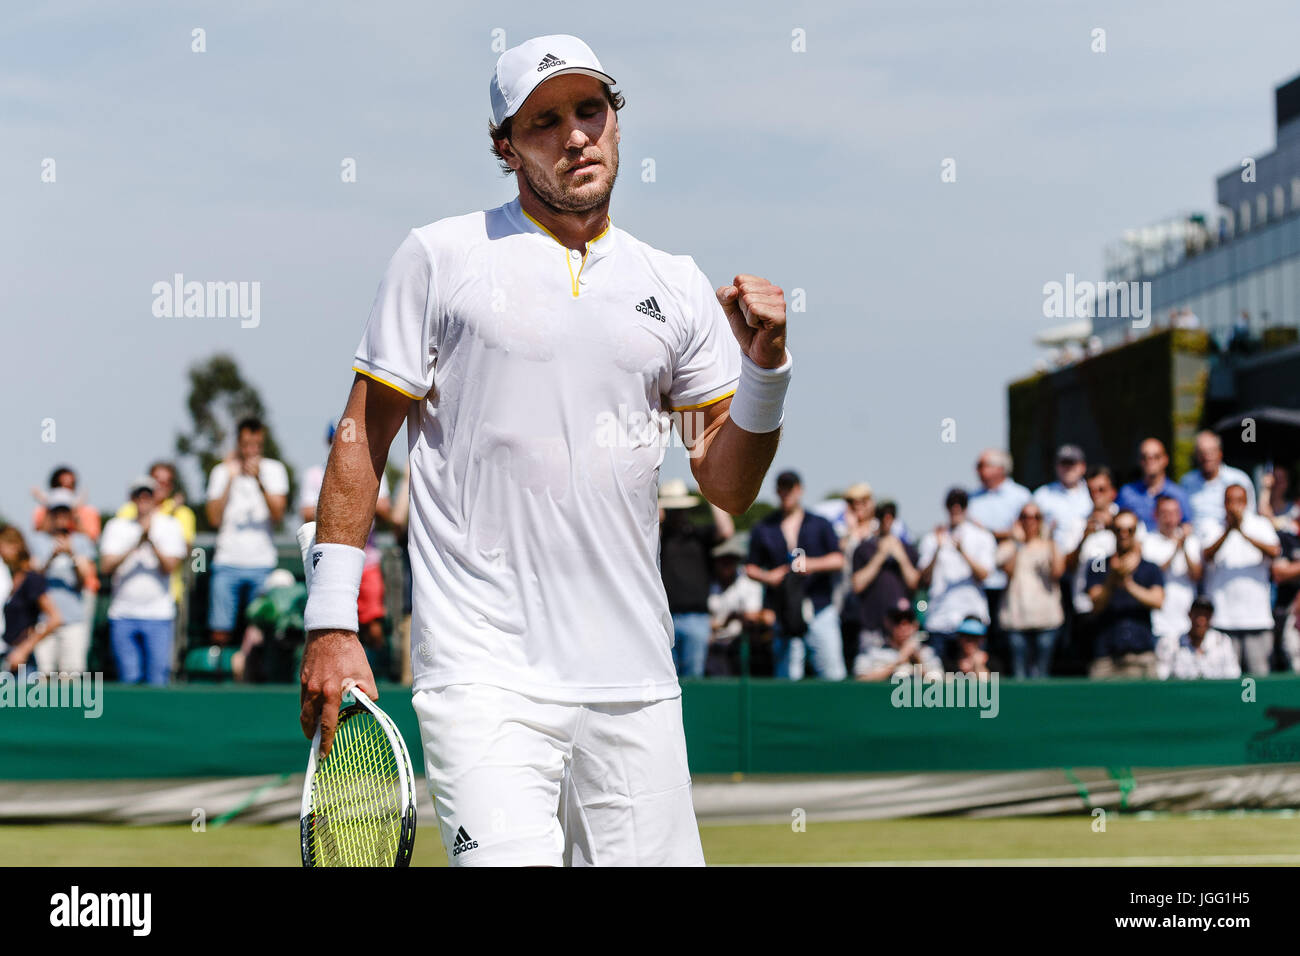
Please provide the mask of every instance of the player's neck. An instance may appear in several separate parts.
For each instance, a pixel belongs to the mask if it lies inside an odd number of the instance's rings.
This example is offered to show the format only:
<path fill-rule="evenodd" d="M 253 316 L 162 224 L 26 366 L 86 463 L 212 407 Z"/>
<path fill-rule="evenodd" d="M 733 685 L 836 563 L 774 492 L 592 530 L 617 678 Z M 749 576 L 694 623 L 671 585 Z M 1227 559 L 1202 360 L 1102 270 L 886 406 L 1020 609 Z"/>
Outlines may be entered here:
<path fill-rule="evenodd" d="M 555 238 L 567 248 L 574 249 L 585 254 L 588 243 L 608 229 L 608 201 L 588 211 L 572 212 L 555 210 L 541 201 L 531 189 L 521 189 L 519 198 L 521 207 L 526 214 L 542 226 Z"/>

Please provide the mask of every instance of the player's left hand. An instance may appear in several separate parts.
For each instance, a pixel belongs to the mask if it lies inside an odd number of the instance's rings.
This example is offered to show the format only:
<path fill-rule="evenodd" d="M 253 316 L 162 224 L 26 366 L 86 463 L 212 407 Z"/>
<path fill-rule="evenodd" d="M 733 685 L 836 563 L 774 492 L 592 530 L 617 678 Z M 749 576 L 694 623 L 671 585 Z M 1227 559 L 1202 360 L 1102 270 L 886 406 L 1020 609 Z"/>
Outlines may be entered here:
<path fill-rule="evenodd" d="M 783 291 L 763 278 L 741 273 L 735 277 L 732 285 L 719 288 L 715 293 L 729 321 L 743 352 L 756 364 L 764 368 L 777 368 L 785 362 L 786 308 Z"/>

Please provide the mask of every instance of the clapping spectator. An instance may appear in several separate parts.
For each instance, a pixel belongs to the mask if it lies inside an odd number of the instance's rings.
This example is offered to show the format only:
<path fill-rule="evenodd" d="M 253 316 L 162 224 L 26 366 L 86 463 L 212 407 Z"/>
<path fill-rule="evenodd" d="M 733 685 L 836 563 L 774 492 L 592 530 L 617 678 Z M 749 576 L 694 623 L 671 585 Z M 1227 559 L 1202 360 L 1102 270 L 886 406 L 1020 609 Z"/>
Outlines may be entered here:
<path fill-rule="evenodd" d="M 32 530 L 43 530 L 46 526 L 46 501 L 49 491 L 56 489 L 63 489 L 71 493 L 74 497 L 73 511 L 76 529 L 87 536 L 93 541 L 97 541 L 101 532 L 101 521 L 98 511 L 77 494 L 78 478 L 76 472 L 68 466 L 59 466 L 51 473 L 47 490 L 33 488 L 32 493 L 39 503 L 32 515 Z"/>
<path fill-rule="evenodd" d="M 839 610 L 842 645 L 847 667 L 855 659 L 859 649 L 859 636 L 862 629 L 860 601 L 853 586 L 853 572 L 852 559 L 860 543 L 872 537 L 878 526 L 876 501 L 873 490 L 868 482 L 857 482 L 844 491 L 845 509 L 840 544 L 846 560 L 841 573 L 837 579 L 833 598 Z"/>
<path fill-rule="evenodd" d="M 1144 537 L 1141 543 L 1143 557 L 1160 568 L 1164 576 L 1164 599 L 1161 607 L 1152 613 L 1152 624 L 1157 640 L 1157 656 L 1162 663 L 1172 659 L 1172 653 L 1190 626 L 1190 612 L 1203 571 L 1200 543 L 1193 532 L 1190 524 L 1183 521 L 1184 512 L 1178 501 L 1162 494 L 1156 501 L 1156 528 Z"/>
<path fill-rule="evenodd" d="M 821 680 L 844 680 L 846 671 L 838 620 L 832 597 L 835 576 L 843 570 L 844 556 L 831 522 L 804 509 L 802 505 L 803 486 L 797 473 L 787 470 L 777 476 L 776 488 L 781 507 L 757 523 L 752 530 L 746 574 L 765 586 L 764 606 L 775 612 L 773 647 L 774 666 L 777 678 L 801 680 L 807 655 Z"/>
<path fill-rule="evenodd" d="M 1179 641 L 1168 664 L 1168 676 L 1178 679 L 1235 679 L 1241 676 L 1237 652 L 1231 639 L 1210 626 L 1215 607 L 1209 598 L 1199 597 L 1193 603 L 1189 612 L 1189 630 Z"/>
<path fill-rule="evenodd" d="M 1187 495 L 1191 510 L 1190 519 L 1198 536 L 1205 540 L 1213 526 L 1222 526 L 1224 519 L 1224 494 L 1229 486 L 1236 485 L 1245 489 L 1247 497 L 1247 509 L 1255 510 L 1254 492 L 1249 475 L 1224 463 L 1221 439 L 1212 431 L 1202 431 L 1197 436 L 1194 456 L 1196 467 L 1182 478 L 1181 484 Z"/>
<path fill-rule="evenodd" d="M 1206 523 L 1203 549 L 1206 566 L 1206 590 L 1214 605 L 1213 627 L 1231 638 L 1237 648 L 1243 671 L 1253 675 L 1269 674 L 1274 624 L 1271 601 L 1271 564 L 1282 553 L 1278 536 L 1269 520 L 1248 510 L 1247 488 L 1229 483 L 1224 493 L 1224 518 L 1222 523 Z"/>
<path fill-rule="evenodd" d="M 206 509 L 209 522 L 218 529 L 215 553 L 211 567 L 209 621 L 213 642 L 218 645 L 228 644 L 240 612 L 258 591 L 276 564 L 277 554 L 271 530 L 284 516 L 289 488 L 287 471 L 281 462 L 262 457 L 266 429 L 261 420 L 246 417 L 237 425 L 237 446 L 226 459 L 212 469 L 208 482 Z"/>
<path fill-rule="evenodd" d="M 1069 562 L 1085 536 L 1088 520 L 1094 510 L 1087 480 L 1088 468 L 1083 450 L 1078 445 L 1066 444 L 1058 448 L 1055 465 L 1057 480 L 1039 487 L 1034 493 L 1034 500 L 1039 506 L 1047 532 L 1055 543 L 1060 554 L 1066 557 L 1066 572 L 1059 581 L 1061 594 L 1063 624 L 1057 635 L 1056 646 L 1059 650 L 1072 648 L 1076 644 L 1074 630 L 1076 622 L 1074 607 L 1076 588 L 1075 566 Z"/>
<path fill-rule="evenodd" d="M 35 670 L 29 666 L 36 647 L 62 625 L 60 611 L 49 593 L 45 577 L 31 567 L 31 558 L 24 537 L 15 526 L 0 527 L 0 556 L 12 581 L 10 591 L 3 607 L 5 646 L 1 652 L 0 670 L 36 677 Z"/>
<path fill-rule="evenodd" d="M 983 451 L 976 465 L 979 487 L 970 494 L 967 517 L 970 521 L 992 534 L 998 543 L 1010 538 L 1013 527 L 1023 507 L 1032 497 L 1030 491 L 1010 478 L 1012 459 L 1006 451 L 990 448 Z M 1005 573 L 995 564 L 982 582 L 988 606 L 989 618 L 989 638 L 994 647 L 999 646 L 1001 635 L 999 620 L 1001 603 L 1007 584 Z"/>
<path fill-rule="evenodd" d="M 142 476 L 132 483 L 127 494 L 135 509 L 136 518 L 113 517 L 105 528 L 101 544 L 103 571 L 112 578 L 112 597 L 108 610 L 110 641 L 120 682 L 165 685 L 170 674 L 176 607 L 170 588 L 170 575 L 188 552 L 179 521 L 156 510 L 156 484 L 150 476 Z"/>
<path fill-rule="evenodd" d="M 1163 603 L 1163 574 L 1157 566 L 1143 559 L 1138 539 L 1139 519 L 1132 511 L 1120 510 L 1111 523 L 1117 552 L 1107 559 L 1104 570 L 1089 569 L 1087 577 L 1088 592 L 1097 620 L 1096 642 L 1090 676 L 1094 678 L 1127 677 L 1158 677 L 1155 634 L 1152 628 L 1151 613 Z"/>
<path fill-rule="evenodd" d="M 951 637 L 966 618 L 971 617 L 986 625 L 989 619 L 989 604 L 985 597 L 983 583 L 993 570 L 996 559 L 997 543 L 991 533 L 966 519 L 968 497 L 964 489 L 952 488 L 944 499 L 949 521 L 938 526 L 921 540 L 918 561 L 921 585 L 929 588 L 925 622 L 930 646 L 941 660 L 946 661 Z"/>
<path fill-rule="evenodd" d="M 1104 570 L 1106 558 L 1115 553 L 1115 538 L 1111 528 L 1117 508 L 1115 501 L 1117 492 L 1110 469 L 1102 464 L 1088 468 L 1086 483 L 1093 508 L 1083 528 L 1083 536 L 1066 558 L 1066 585 L 1071 593 L 1071 616 L 1068 621 L 1068 645 L 1058 644 L 1058 654 L 1065 645 L 1072 662 L 1092 661 L 1096 642 L 1097 618 L 1092 613 L 1092 603 L 1088 593 L 1087 573 L 1092 570 Z M 1144 528 L 1139 524 L 1140 536 Z"/>
<path fill-rule="evenodd" d="M 1180 506 L 1178 525 L 1191 520 L 1191 508 L 1186 491 L 1166 476 L 1170 459 L 1163 443 L 1154 438 L 1148 438 L 1141 443 L 1139 450 L 1139 462 L 1142 473 L 1142 478 L 1125 485 L 1119 490 L 1117 501 L 1118 507 L 1134 511 L 1147 529 L 1152 531 L 1157 525 L 1156 510 L 1157 499 L 1162 496 L 1175 500 Z"/>
<path fill-rule="evenodd" d="M 1065 559 L 1043 527 L 1042 513 L 1037 503 L 1032 500 L 1023 506 L 1011 537 L 998 546 L 998 563 L 1007 576 L 1008 583 L 1001 609 L 1001 627 L 1007 635 L 1014 674 L 1017 678 L 1049 676 L 1057 635 L 1064 619 L 1059 581 L 1065 570 Z"/>
<path fill-rule="evenodd" d="M 1112 529 L 1113 520 L 1119 509 L 1116 503 L 1116 491 L 1111 471 L 1107 466 L 1097 465 L 1089 469 L 1086 482 L 1092 503 L 1092 510 L 1084 525 L 1083 535 L 1074 551 L 1067 556 L 1067 569 L 1075 573 L 1075 609 L 1078 614 L 1089 614 L 1093 609 L 1087 590 L 1086 577 L 1089 571 L 1102 569 L 1106 558 L 1115 553 L 1115 539 Z"/>
<path fill-rule="evenodd" d="M 858 655 L 854 664 L 854 678 L 860 681 L 887 681 L 897 676 L 904 677 L 914 676 L 933 677 L 942 673 L 942 665 L 937 655 L 919 637 L 915 611 L 908 605 L 889 609 L 886 615 L 887 640 L 882 646 L 869 649 Z"/>
<path fill-rule="evenodd" d="M 177 489 L 175 465 L 167 461 L 157 461 L 150 466 L 148 474 L 153 479 L 156 490 L 156 512 L 174 518 L 180 527 L 187 549 L 193 547 L 197 529 L 196 513 L 185 503 L 184 495 Z M 173 573 L 170 588 L 179 608 L 183 597 L 183 584 L 179 568 Z M 127 501 L 117 510 L 116 517 L 134 521 L 137 516 L 134 501 Z"/>
<path fill-rule="evenodd" d="M 1032 495 L 1042 514 L 1045 527 L 1049 530 L 1061 553 L 1066 556 L 1076 549 L 1083 538 L 1087 520 L 1094 508 L 1085 477 L 1087 470 L 1086 459 L 1082 450 L 1077 445 L 1065 444 L 1058 449 L 1055 466 L 1058 480 L 1039 487 Z"/>
<path fill-rule="evenodd" d="M 45 674 L 80 673 L 86 671 L 91 627 L 85 593 L 92 580 L 96 580 L 95 545 L 87 535 L 75 530 L 76 522 L 73 511 L 77 503 L 75 493 L 62 487 L 51 489 L 46 498 L 46 528 L 29 536 L 32 570 L 40 572 L 47 582 L 49 595 L 59 610 L 62 623 L 35 647 L 36 668 Z"/>
<path fill-rule="evenodd" d="M 885 618 L 888 611 L 903 605 L 911 606 L 911 595 L 920 582 L 919 553 L 915 547 L 902 541 L 894 532 L 897 508 L 893 502 L 885 502 L 879 508 L 877 532 L 860 543 L 852 553 L 852 600 L 857 604 L 860 627 L 858 655 L 884 645 L 887 631 Z"/>

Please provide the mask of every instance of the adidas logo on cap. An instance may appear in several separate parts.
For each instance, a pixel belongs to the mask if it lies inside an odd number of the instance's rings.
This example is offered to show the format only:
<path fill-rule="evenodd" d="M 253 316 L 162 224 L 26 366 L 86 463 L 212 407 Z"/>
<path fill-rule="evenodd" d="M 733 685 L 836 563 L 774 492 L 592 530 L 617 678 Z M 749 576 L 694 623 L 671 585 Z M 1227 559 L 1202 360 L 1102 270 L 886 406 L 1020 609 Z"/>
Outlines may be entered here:
<path fill-rule="evenodd" d="M 553 54 L 547 53 L 537 67 L 537 72 L 541 72 L 559 66 L 565 65 L 566 61 L 560 59 Z"/>
<path fill-rule="evenodd" d="M 462 853 L 478 848 L 478 843 L 470 838 L 464 827 L 462 825 L 459 829 L 453 845 L 453 856 L 457 856 Z"/>
<path fill-rule="evenodd" d="M 666 317 L 659 308 L 657 301 L 653 295 L 636 305 L 636 311 L 654 318 L 661 322 L 666 322 Z"/>

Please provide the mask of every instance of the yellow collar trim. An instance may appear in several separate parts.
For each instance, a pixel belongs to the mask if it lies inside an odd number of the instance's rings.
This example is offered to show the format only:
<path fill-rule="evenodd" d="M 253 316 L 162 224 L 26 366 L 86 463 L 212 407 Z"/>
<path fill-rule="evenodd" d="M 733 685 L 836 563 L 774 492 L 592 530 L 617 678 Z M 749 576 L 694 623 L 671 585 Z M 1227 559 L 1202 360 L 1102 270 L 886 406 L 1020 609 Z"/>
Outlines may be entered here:
<path fill-rule="evenodd" d="M 520 211 L 524 216 L 565 250 L 565 259 L 570 275 L 572 295 L 576 299 L 579 294 L 579 278 L 587 260 L 591 244 L 606 236 L 612 226 L 612 218 L 607 215 L 607 223 L 605 229 L 587 242 L 587 248 L 582 257 L 582 263 L 575 275 L 572 266 L 572 257 L 568 255 L 569 249 L 550 230 L 524 210 L 520 203 Z"/>

